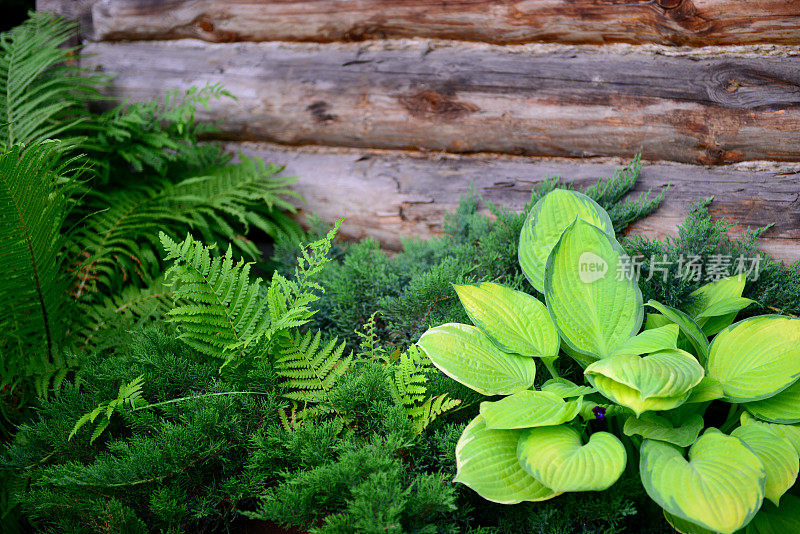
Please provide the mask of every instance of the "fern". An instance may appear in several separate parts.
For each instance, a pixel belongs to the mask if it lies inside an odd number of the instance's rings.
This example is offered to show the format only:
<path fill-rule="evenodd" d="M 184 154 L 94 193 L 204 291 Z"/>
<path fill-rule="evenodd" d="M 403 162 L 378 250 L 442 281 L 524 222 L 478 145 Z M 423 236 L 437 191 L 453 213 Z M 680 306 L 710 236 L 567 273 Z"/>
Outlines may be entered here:
<path fill-rule="evenodd" d="M 111 417 L 118 407 L 127 405 L 132 409 L 147 404 L 142 395 L 142 389 L 144 381 L 144 375 L 140 375 L 129 383 L 120 385 L 117 398 L 106 402 L 100 403 L 96 408 L 79 418 L 69 435 L 68 440 L 71 440 L 82 427 L 88 423 L 93 422 L 101 415 L 103 416 L 96 426 L 90 437 L 90 443 L 93 443 L 110 424 Z"/>
<path fill-rule="evenodd" d="M 0 298 L 4 304 L 0 310 L 0 348 L 5 355 L 3 368 L 0 372 L 4 383 L 15 377 L 31 376 L 52 364 L 62 342 L 67 316 L 66 281 L 61 268 L 62 259 L 59 254 L 67 238 L 62 233 L 62 226 L 70 208 L 70 192 L 76 180 L 65 177 L 65 165 L 59 162 L 59 143 L 53 142 L 32 144 L 24 150 L 18 145 L 0 155 L 0 270 L 4 278 L 0 288 Z"/>
<path fill-rule="evenodd" d="M 335 338 L 323 344 L 321 331 L 302 333 L 297 332 L 278 346 L 275 364 L 276 372 L 285 379 L 284 384 L 288 390 L 283 396 L 303 405 L 302 417 L 306 417 L 334 411 L 329 402 L 330 393 L 337 380 L 348 370 L 353 357 L 352 353 L 344 357 L 346 345 Z M 282 420 L 287 419 L 283 415 Z"/>
<path fill-rule="evenodd" d="M 17 144 L 26 145 L 58 137 L 64 141 L 58 148 L 64 152 L 80 143 L 79 128 L 86 121 L 85 102 L 101 98 L 96 86 L 104 80 L 99 76 L 86 74 L 79 69 L 74 61 L 69 61 L 76 49 L 61 47 L 74 33 L 76 25 L 45 13 L 35 13 L 23 24 L 0 36 L 0 148 L 7 148 Z"/>
<path fill-rule="evenodd" d="M 412 421 L 416 432 L 421 433 L 438 416 L 460 404 L 460 400 L 450 399 L 447 393 L 436 396 L 427 396 L 427 389 L 426 384 L 428 380 L 426 374 L 430 369 L 427 357 L 418 347 L 412 346 L 406 352 L 401 353 L 396 363 L 390 386 L 390 391 L 395 402 L 399 405 L 403 406 L 407 414 Z"/>

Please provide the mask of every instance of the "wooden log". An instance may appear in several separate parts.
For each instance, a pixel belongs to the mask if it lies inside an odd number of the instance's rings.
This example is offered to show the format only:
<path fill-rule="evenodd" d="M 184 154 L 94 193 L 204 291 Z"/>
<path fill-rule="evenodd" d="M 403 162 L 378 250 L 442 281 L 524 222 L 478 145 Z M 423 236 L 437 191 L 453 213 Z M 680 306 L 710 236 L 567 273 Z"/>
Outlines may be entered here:
<path fill-rule="evenodd" d="M 394 41 L 358 44 L 252 43 L 221 44 L 185 40 L 124 43 L 88 44 L 83 65 L 118 75 L 108 90 L 114 95 L 137 100 L 161 97 L 167 89 L 221 82 L 239 99 L 215 103 L 206 118 L 220 121 L 222 136 L 235 140 L 260 140 L 298 145 L 308 144 L 399 149 L 413 148 L 463 153 L 488 151 L 524 155 L 569 157 L 614 156 L 629 157 L 640 151 L 646 159 L 708 164 L 767 159 L 800 161 L 800 47 L 737 47 L 722 54 L 717 48 L 686 51 L 653 46 L 610 45 L 600 48 L 590 46 L 536 45 L 499 46 L 467 43 L 436 44 L 426 41 Z"/>
<path fill-rule="evenodd" d="M 93 26 L 92 7 L 97 0 L 36 0 L 35 5 L 37 11 L 48 11 L 59 15 L 64 18 L 76 21 L 79 23 L 80 36 L 86 38 L 94 38 Z M 74 44 L 77 44 L 77 40 Z"/>
<path fill-rule="evenodd" d="M 418 37 L 482 41 L 499 44 L 545 42 L 602 44 L 609 42 L 648 43 L 701 46 L 708 45 L 766 43 L 800 44 L 800 0 L 505 0 L 453 0 L 445 2 L 426 0 L 287 0 L 279 1 L 257 0 L 100 0 L 94 9 L 94 23 L 101 40 L 197 38 L 217 42 L 242 41 L 357 41 L 367 39 Z"/>
<path fill-rule="evenodd" d="M 301 213 L 314 213 L 331 222 L 344 217 L 341 234 L 351 239 L 374 238 L 390 249 L 400 249 L 403 236 L 431 237 L 440 233 L 444 214 L 456 208 L 460 198 L 473 188 L 486 201 L 519 210 L 529 201 L 532 187 L 549 176 L 559 176 L 581 188 L 595 184 L 599 178 L 612 176 L 615 170 L 626 164 L 623 160 L 579 161 L 557 158 L 502 157 L 481 155 L 428 155 L 399 151 L 316 148 L 293 149 L 265 143 L 228 143 L 227 148 L 285 166 L 285 174 L 300 177 L 295 187 L 305 198 Z M 788 262 L 795 262 L 800 256 L 800 165 L 765 163 L 709 168 L 683 164 L 645 162 L 633 196 L 652 189 L 656 194 L 671 184 L 660 208 L 649 217 L 631 226 L 630 232 L 658 238 L 676 234 L 676 228 L 699 199 L 712 197 L 711 214 L 739 224 L 730 233 L 738 236 L 748 227 L 760 227 L 774 223 L 761 239 L 761 246 L 775 257 Z"/>

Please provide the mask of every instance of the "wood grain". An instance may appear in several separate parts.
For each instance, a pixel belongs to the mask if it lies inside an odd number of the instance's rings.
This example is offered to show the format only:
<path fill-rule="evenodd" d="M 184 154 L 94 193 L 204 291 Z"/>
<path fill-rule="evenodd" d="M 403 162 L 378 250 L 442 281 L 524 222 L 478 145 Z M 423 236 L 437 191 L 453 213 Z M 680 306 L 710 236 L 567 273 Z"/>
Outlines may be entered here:
<path fill-rule="evenodd" d="M 498 44 L 544 42 L 604 44 L 608 42 L 649 43 L 698 46 L 705 45 L 767 43 L 800 44 L 800 0 L 451 0 L 446 2 L 426 0 L 277 0 L 99 0 L 94 7 L 94 22 L 98 38 L 103 40 L 196 38 L 218 42 L 241 41 L 358 41 L 368 39 L 417 37 L 482 41 Z"/>
<path fill-rule="evenodd" d="M 404 236 L 430 237 L 440 233 L 444 214 L 455 209 L 461 196 L 469 193 L 472 187 L 486 201 L 519 210 L 529 201 L 532 188 L 548 176 L 559 176 L 581 188 L 594 184 L 600 178 L 609 176 L 626 162 L 621 160 L 587 161 L 517 157 L 433 155 L 406 152 L 346 149 L 292 149 L 264 143 L 228 143 L 227 148 L 286 166 L 285 174 L 300 177 L 295 187 L 305 198 L 307 204 L 301 204 L 302 213 L 316 213 L 329 222 L 344 217 L 341 233 L 351 239 L 374 238 L 390 249 L 399 249 Z M 633 195 L 652 190 L 657 194 L 669 184 L 670 188 L 660 208 L 654 214 L 630 227 L 629 232 L 660 238 L 676 233 L 676 227 L 700 198 L 714 197 L 711 209 L 712 216 L 740 223 L 730 233 L 735 236 L 750 227 L 774 226 L 764 234 L 760 245 L 779 259 L 792 263 L 800 258 L 800 164 L 765 164 L 708 168 L 700 166 L 661 162 L 645 164 Z"/>
<path fill-rule="evenodd" d="M 125 43 L 98 43 L 87 45 L 84 66 L 119 74 L 109 89 L 111 95 L 138 100 L 160 97 L 167 89 L 221 82 L 239 99 L 216 103 L 205 117 L 219 122 L 223 137 L 235 140 L 261 140 L 295 145 L 314 144 L 376 148 L 417 149 L 458 153 L 487 152 L 560 157 L 630 156 L 640 151 L 646 159 L 708 164 L 755 160 L 800 161 L 800 47 L 739 47 L 721 55 L 717 49 L 687 52 L 651 46 L 609 45 L 604 47 L 551 45 L 498 46 L 466 43 L 436 44 L 426 41 L 393 41 L 369 44 L 242 43 L 221 44 L 187 40 Z"/>

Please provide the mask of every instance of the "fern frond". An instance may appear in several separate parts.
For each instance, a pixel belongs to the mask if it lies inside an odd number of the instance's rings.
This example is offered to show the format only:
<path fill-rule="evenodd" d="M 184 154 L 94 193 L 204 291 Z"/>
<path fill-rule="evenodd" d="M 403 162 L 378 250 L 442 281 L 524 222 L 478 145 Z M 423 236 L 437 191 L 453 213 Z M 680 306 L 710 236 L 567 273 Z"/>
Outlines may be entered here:
<path fill-rule="evenodd" d="M 178 322 L 182 341 L 204 354 L 229 361 L 237 357 L 242 357 L 252 348 L 268 338 L 270 331 L 270 317 L 264 312 L 268 305 L 261 295 L 261 279 L 257 278 L 251 282 L 249 276 L 251 264 L 243 261 L 235 263 L 230 245 L 225 256 L 212 258 L 208 247 L 188 236 L 182 243 L 175 242 L 162 232 L 160 238 L 167 253 L 166 260 L 175 260 L 164 276 L 175 285 L 174 298 L 186 300 L 186 304 L 179 304 L 169 312 L 170 322 Z"/>
<path fill-rule="evenodd" d="M 93 443 L 109 425 L 113 414 L 118 408 L 126 405 L 132 409 L 142 405 L 147 404 L 143 396 L 144 375 L 141 375 L 131 381 L 120 385 L 116 399 L 101 403 L 95 408 L 78 419 L 68 437 L 70 441 L 82 427 L 87 424 L 96 420 L 98 416 L 103 416 L 97 424 L 90 437 L 90 443 Z"/>
<path fill-rule="evenodd" d="M 60 254 L 65 242 L 62 227 L 70 207 L 69 194 L 75 180 L 63 177 L 64 164 L 59 162 L 59 142 L 47 142 L 30 145 L 24 150 L 18 145 L 0 155 L 0 270 L 3 274 L 0 295 L 3 305 L 0 311 L 0 349 L 5 355 L 1 377 L 32 375 L 51 364 L 61 342 L 67 315 L 66 281 L 60 268 L 62 262 Z"/>
<path fill-rule="evenodd" d="M 330 412 L 329 397 L 332 389 L 336 382 L 348 369 L 353 357 L 352 353 L 345 356 L 346 343 L 341 343 L 335 338 L 323 344 L 320 331 L 303 333 L 296 332 L 287 339 L 283 340 L 278 344 L 275 365 L 277 373 L 284 378 L 284 383 L 288 390 L 284 395 L 286 398 L 312 406 L 304 409 L 304 413 Z"/>
<path fill-rule="evenodd" d="M 73 60 L 74 48 L 63 48 L 64 43 L 75 33 L 76 24 L 46 13 L 35 13 L 25 22 L 0 36 L 0 146 L 7 147 L 17 144 L 26 145 L 58 137 L 64 142 L 58 147 L 62 152 L 77 145 L 80 141 L 76 130 L 86 119 L 85 102 L 102 98 L 96 87 L 103 81 L 104 77 L 83 73 Z"/>
<path fill-rule="evenodd" d="M 440 415 L 453 408 L 461 404 L 461 401 L 457 399 L 450 399 L 447 393 L 429 398 L 421 405 L 412 407 L 407 410 L 408 415 L 412 418 L 416 432 L 421 433 Z"/>

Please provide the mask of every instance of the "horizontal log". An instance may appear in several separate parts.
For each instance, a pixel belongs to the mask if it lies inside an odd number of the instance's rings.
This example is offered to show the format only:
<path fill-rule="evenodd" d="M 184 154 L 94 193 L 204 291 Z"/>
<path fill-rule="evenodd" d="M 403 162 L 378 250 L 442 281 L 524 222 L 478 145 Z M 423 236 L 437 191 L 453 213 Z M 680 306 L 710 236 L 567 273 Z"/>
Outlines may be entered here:
<path fill-rule="evenodd" d="M 67 19 L 73 20 L 79 23 L 80 33 L 82 37 L 90 38 L 94 36 L 93 29 L 93 24 L 92 7 L 97 0 L 36 0 L 35 5 L 37 11 L 47 11 L 61 16 Z M 74 44 L 77 44 L 77 40 Z"/>
<path fill-rule="evenodd" d="M 530 200 L 532 187 L 549 176 L 559 176 L 581 188 L 595 184 L 600 177 L 608 177 L 625 162 L 621 160 L 579 161 L 556 158 L 501 157 L 480 155 L 424 155 L 400 151 L 307 148 L 293 149 L 262 143 L 227 143 L 228 149 L 286 166 L 284 174 L 299 176 L 295 189 L 304 196 L 306 204 L 299 204 L 302 214 L 315 213 L 328 222 L 344 217 L 341 234 L 351 239 L 374 238 L 390 249 L 400 249 L 402 237 L 430 237 L 440 233 L 444 214 L 456 208 L 460 198 L 473 188 L 486 201 L 519 211 Z M 670 188 L 658 210 L 630 228 L 630 232 L 658 238 L 676 234 L 676 228 L 700 198 L 715 197 L 711 207 L 711 216 L 739 223 L 729 234 L 739 236 L 748 226 L 759 227 L 774 223 L 759 243 L 777 259 L 794 263 L 800 256 L 800 166 L 793 164 L 761 164 L 752 168 L 741 165 L 711 168 L 682 164 L 645 162 L 633 195 L 650 190 L 657 194 L 669 184 Z"/>
<path fill-rule="evenodd" d="M 646 159 L 709 164 L 762 159 L 800 161 L 800 47 L 738 47 L 721 55 L 717 48 L 678 52 L 664 47 L 620 45 L 571 47 L 562 45 L 532 45 L 498 46 L 472 43 L 436 44 L 426 41 L 392 41 L 361 44 L 253 43 L 221 44 L 184 40 L 122 43 L 96 43 L 86 46 L 85 66 L 119 75 L 108 89 L 111 95 L 139 100 L 161 97 L 167 89 L 221 82 L 239 99 L 214 103 L 205 118 L 219 120 L 222 136 L 235 140 L 259 140 L 299 145 L 308 144 L 398 149 L 413 148 L 461 153 L 488 151 L 524 155 L 570 157 L 603 156 L 629 157 L 640 151 Z"/>
<path fill-rule="evenodd" d="M 428 0 L 288 0 L 278 1 L 256 0 L 99 0 L 94 9 L 94 22 L 98 38 L 103 40 L 196 38 L 212 41 L 356 41 L 368 39 L 417 37 L 481 41 L 500 44 L 537 42 L 592 43 L 620 42 L 702 46 L 707 45 L 763 43 L 800 44 L 800 0 L 519 0 L 515 1 L 471 0 L 432 1 Z"/>

